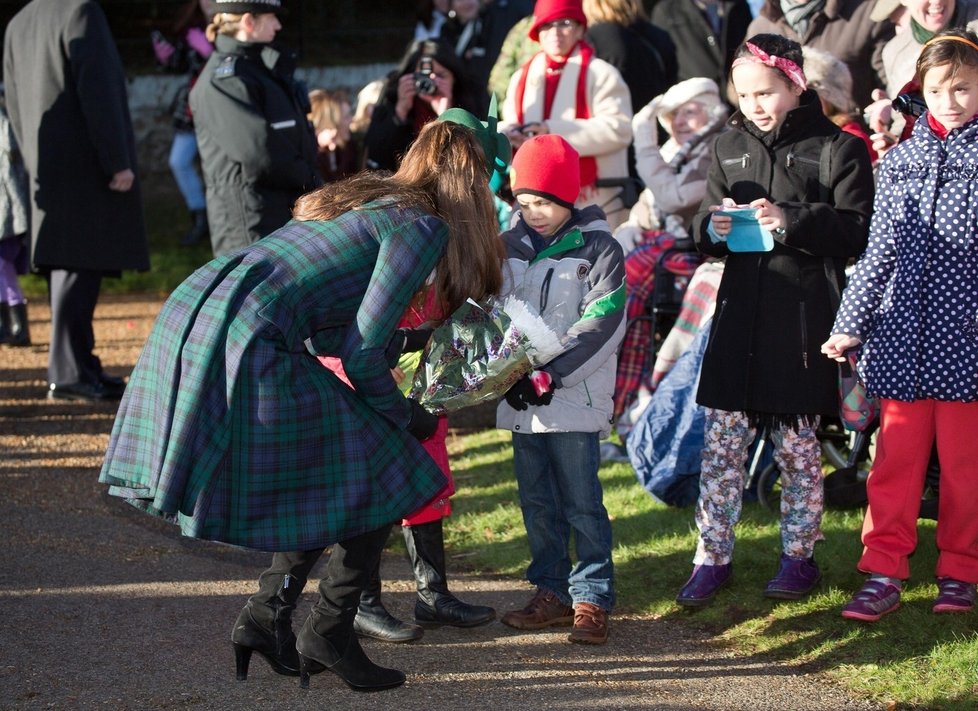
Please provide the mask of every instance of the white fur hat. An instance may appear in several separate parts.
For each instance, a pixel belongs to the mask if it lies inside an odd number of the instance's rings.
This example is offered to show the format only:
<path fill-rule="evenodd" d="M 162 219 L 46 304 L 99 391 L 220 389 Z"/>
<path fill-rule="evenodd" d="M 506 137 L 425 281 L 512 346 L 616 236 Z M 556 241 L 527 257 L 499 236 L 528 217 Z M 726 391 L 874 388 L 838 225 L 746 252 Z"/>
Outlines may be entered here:
<path fill-rule="evenodd" d="M 842 61 L 830 53 L 807 46 L 803 48 L 804 72 L 807 79 L 809 88 L 814 89 L 820 97 L 834 106 L 841 111 L 850 113 L 855 107 L 855 103 L 852 97 L 852 77 L 848 66 Z"/>
<path fill-rule="evenodd" d="M 681 105 L 694 100 L 703 104 L 709 112 L 721 104 L 719 90 L 715 81 L 705 77 L 696 77 L 685 80 L 674 85 L 663 94 L 656 98 L 655 115 L 661 125 L 671 134 L 671 121 L 672 115 Z"/>

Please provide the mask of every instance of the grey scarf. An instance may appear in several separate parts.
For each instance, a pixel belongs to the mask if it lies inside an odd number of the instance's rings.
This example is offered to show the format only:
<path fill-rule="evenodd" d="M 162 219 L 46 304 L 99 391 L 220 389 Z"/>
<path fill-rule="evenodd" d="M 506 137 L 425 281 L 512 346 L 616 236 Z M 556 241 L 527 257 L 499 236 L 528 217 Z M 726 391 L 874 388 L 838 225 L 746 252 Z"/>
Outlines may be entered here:
<path fill-rule="evenodd" d="M 809 27 L 812 18 L 825 7 L 826 0 L 810 0 L 799 2 L 795 0 L 780 0 L 780 5 L 786 21 L 799 37 L 804 39 Z"/>

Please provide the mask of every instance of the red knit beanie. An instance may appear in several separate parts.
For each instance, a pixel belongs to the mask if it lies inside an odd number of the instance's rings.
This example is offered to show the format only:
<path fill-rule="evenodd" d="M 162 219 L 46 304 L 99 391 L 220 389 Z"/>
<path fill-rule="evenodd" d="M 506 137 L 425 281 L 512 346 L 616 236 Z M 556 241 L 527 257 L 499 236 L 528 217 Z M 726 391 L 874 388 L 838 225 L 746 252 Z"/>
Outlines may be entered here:
<path fill-rule="evenodd" d="M 529 39 L 539 42 L 539 31 L 541 26 L 548 23 L 563 19 L 575 20 L 583 26 L 587 27 L 587 19 L 582 6 L 583 0 L 537 0 L 533 13 L 533 23 L 528 33 Z"/>
<path fill-rule="evenodd" d="M 568 208 L 573 207 L 581 190 L 580 179 L 580 158 L 578 152 L 561 136 L 554 134 L 543 134 L 529 139 L 520 146 L 512 162 L 511 173 L 511 186 L 514 197 L 523 194 L 532 194 L 546 199 Z"/>

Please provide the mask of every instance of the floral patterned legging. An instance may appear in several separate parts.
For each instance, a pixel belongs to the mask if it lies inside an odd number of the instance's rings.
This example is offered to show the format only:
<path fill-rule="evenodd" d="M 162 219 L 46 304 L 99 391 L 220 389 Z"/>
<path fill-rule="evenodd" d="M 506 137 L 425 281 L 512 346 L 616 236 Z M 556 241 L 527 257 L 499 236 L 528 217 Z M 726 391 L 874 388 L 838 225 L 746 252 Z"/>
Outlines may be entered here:
<path fill-rule="evenodd" d="M 700 492 L 695 515 L 699 536 L 694 564 L 720 565 L 731 562 L 734 545 L 734 526 L 740 518 L 748 450 L 756 435 L 756 430 L 750 427 L 746 413 L 706 408 L 706 435 L 700 478 Z M 807 558 L 812 556 L 815 542 L 822 539 L 820 526 L 823 508 L 823 488 L 820 458 L 820 446 L 815 434 L 816 421 L 810 427 L 799 421 L 797 432 L 786 426 L 771 433 L 775 449 L 774 458 L 781 472 L 781 534 L 783 553 L 791 557 Z"/>

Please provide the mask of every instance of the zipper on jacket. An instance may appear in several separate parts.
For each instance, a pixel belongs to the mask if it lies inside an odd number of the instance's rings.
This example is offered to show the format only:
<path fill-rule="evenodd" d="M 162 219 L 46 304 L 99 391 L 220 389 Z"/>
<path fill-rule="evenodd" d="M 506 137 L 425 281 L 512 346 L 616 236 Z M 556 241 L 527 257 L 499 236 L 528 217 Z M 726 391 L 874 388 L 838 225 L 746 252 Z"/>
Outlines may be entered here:
<path fill-rule="evenodd" d="M 796 162 L 799 163 L 804 163 L 817 166 L 819 165 L 819 161 L 803 156 L 797 155 L 792 151 L 787 154 L 785 161 L 785 166 L 788 168 L 792 168 Z"/>
<path fill-rule="evenodd" d="M 548 302 L 550 285 L 554 271 L 554 267 L 548 268 L 548 270 L 546 275 L 541 284 L 539 300 L 540 306 L 539 310 L 542 315 Z"/>
<path fill-rule="evenodd" d="M 715 335 L 718 329 L 728 300 L 725 297 L 721 302 L 714 318 L 714 322 L 711 335 Z M 715 339 L 711 338 L 707 351 L 709 352 L 713 350 Z"/>
<path fill-rule="evenodd" d="M 739 164 L 742 169 L 746 169 L 751 165 L 750 153 L 745 153 L 738 158 L 723 159 L 721 162 L 721 166 L 730 166 Z"/>
<path fill-rule="evenodd" d="M 808 347 L 808 342 L 807 327 L 805 302 L 800 302 L 799 304 L 801 336 L 802 360 L 803 368 L 808 369 L 808 355 L 807 351 Z"/>

